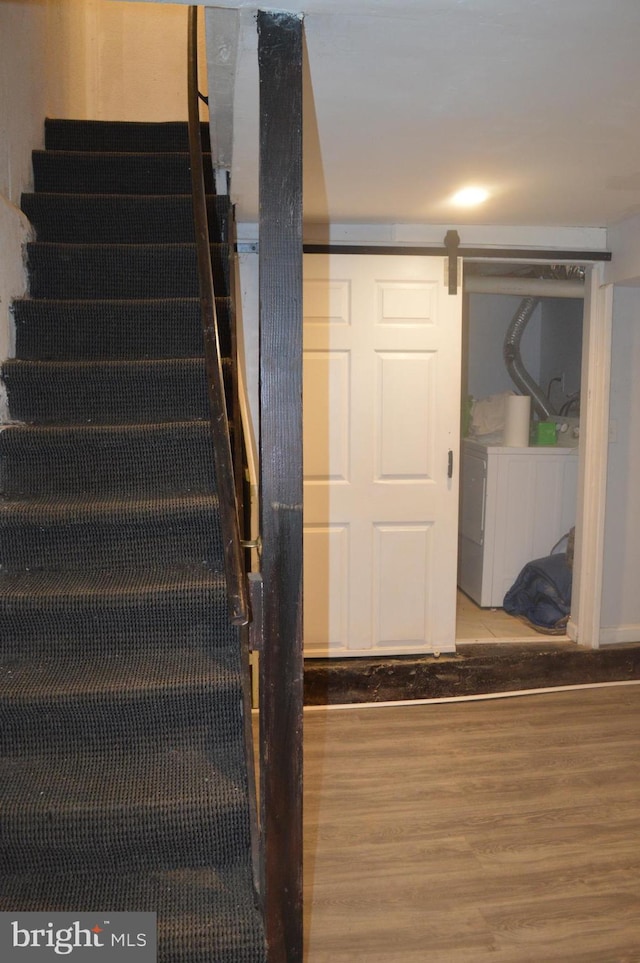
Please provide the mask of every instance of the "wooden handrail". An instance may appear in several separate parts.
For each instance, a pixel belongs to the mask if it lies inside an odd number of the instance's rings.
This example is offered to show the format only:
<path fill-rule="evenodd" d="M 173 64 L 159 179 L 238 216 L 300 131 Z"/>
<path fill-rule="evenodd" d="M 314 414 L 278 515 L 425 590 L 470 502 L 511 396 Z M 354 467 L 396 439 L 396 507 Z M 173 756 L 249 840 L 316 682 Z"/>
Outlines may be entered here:
<path fill-rule="evenodd" d="M 249 603 L 239 526 L 238 507 L 223 377 L 211 257 L 199 112 L 197 31 L 197 6 L 189 8 L 188 25 L 188 93 L 189 145 L 201 312 L 204 341 L 205 363 L 211 420 L 211 432 L 224 552 L 224 560 L 228 591 L 230 621 L 236 625 L 246 625 L 249 621 Z"/>

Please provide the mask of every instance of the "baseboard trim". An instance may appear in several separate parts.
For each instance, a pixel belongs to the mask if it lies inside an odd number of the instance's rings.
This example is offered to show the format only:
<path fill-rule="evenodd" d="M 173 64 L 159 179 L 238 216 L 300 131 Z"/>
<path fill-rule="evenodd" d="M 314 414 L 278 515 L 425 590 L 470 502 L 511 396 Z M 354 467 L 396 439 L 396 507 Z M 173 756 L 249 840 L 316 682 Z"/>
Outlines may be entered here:
<path fill-rule="evenodd" d="M 366 649 L 356 649 L 317 647 L 308 644 L 304 650 L 304 660 L 363 659 L 390 658 L 413 656 L 417 658 L 425 658 L 432 657 L 438 659 L 441 655 L 454 656 L 459 645 L 467 644 L 467 640 L 456 640 L 450 648 L 449 643 L 434 647 L 421 649 L 414 646 L 394 646 Z M 503 640 L 490 639 L 492 643 Z"/>
<path fill-rule="evenodd" d="M 640 642 L 640 623 L 601 628 L 600 633 L 600 645 L 609 645 L 631 643 L 636 643 Z"/>

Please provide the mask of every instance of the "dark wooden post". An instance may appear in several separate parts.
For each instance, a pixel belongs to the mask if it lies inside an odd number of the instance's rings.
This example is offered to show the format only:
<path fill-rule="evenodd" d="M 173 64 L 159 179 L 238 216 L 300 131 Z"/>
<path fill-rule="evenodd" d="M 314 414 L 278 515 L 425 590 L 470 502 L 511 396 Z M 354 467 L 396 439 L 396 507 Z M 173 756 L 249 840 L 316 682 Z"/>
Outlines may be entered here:
<path fill-rule="evenodd" d="M 259 250 L 261 439 L 260 444 L 262 557 L 264 588 L 264 642 L 261 657 L 260 723 L 261 727 L 261 802 L 263 845 L 263 889 L 270 963 L 301 963 L 303 954 L 302 911 L 302 710 L 303 706 L 302 611 L 302 21 L 299 16 L 278 12 L 258 12 L 258 50 L 260 81 L 260 219 Z"/>

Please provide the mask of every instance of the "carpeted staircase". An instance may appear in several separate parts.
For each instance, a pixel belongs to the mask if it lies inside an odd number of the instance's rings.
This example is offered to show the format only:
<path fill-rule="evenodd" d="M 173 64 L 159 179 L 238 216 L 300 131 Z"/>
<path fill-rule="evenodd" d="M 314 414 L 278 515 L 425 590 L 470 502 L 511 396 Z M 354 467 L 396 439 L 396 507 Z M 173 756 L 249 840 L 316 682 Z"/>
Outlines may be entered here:
<path fill-rule="evenodd" d="M 13 424 L 0 430 L 0 782 L 0 911 L 156 911 L 158 916 L 159 961 L 169 963 L 252 963 L 265 960 L 263 924 L 255 893 L 252 863 L 253 812 L 245 749 L 244 662 L 237 630 L 229 625 L 208 417 L 185 125 L 47 121 L 45 150 L 34 152 L 35 193 L 23 196 L 23 207 L 38 235 L 28 248 L 31 296 L 15 303 L 17 358 L 2 365 Z M 229 199 L 209 194 L 219 318 L 229 315 Z"/>

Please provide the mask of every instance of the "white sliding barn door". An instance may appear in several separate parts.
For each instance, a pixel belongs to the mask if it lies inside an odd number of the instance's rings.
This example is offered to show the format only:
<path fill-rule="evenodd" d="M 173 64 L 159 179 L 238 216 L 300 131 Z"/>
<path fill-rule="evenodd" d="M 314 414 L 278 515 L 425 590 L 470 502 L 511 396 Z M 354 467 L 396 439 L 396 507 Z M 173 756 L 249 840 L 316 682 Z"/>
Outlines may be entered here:
<path fill-rule="evenodd" d="M 444 258 L 435 257 L 367 255 L 306 255 L 304 262 L 304 479 L 305 655 L 334 657 L 450 651 L 455 650 L 456 555 L 457 551 L 461 311 L 461 295 L 449 295 L 444 283 Z M 449 450 L 453 461 L 453 475 L 449 477 Z"/>

